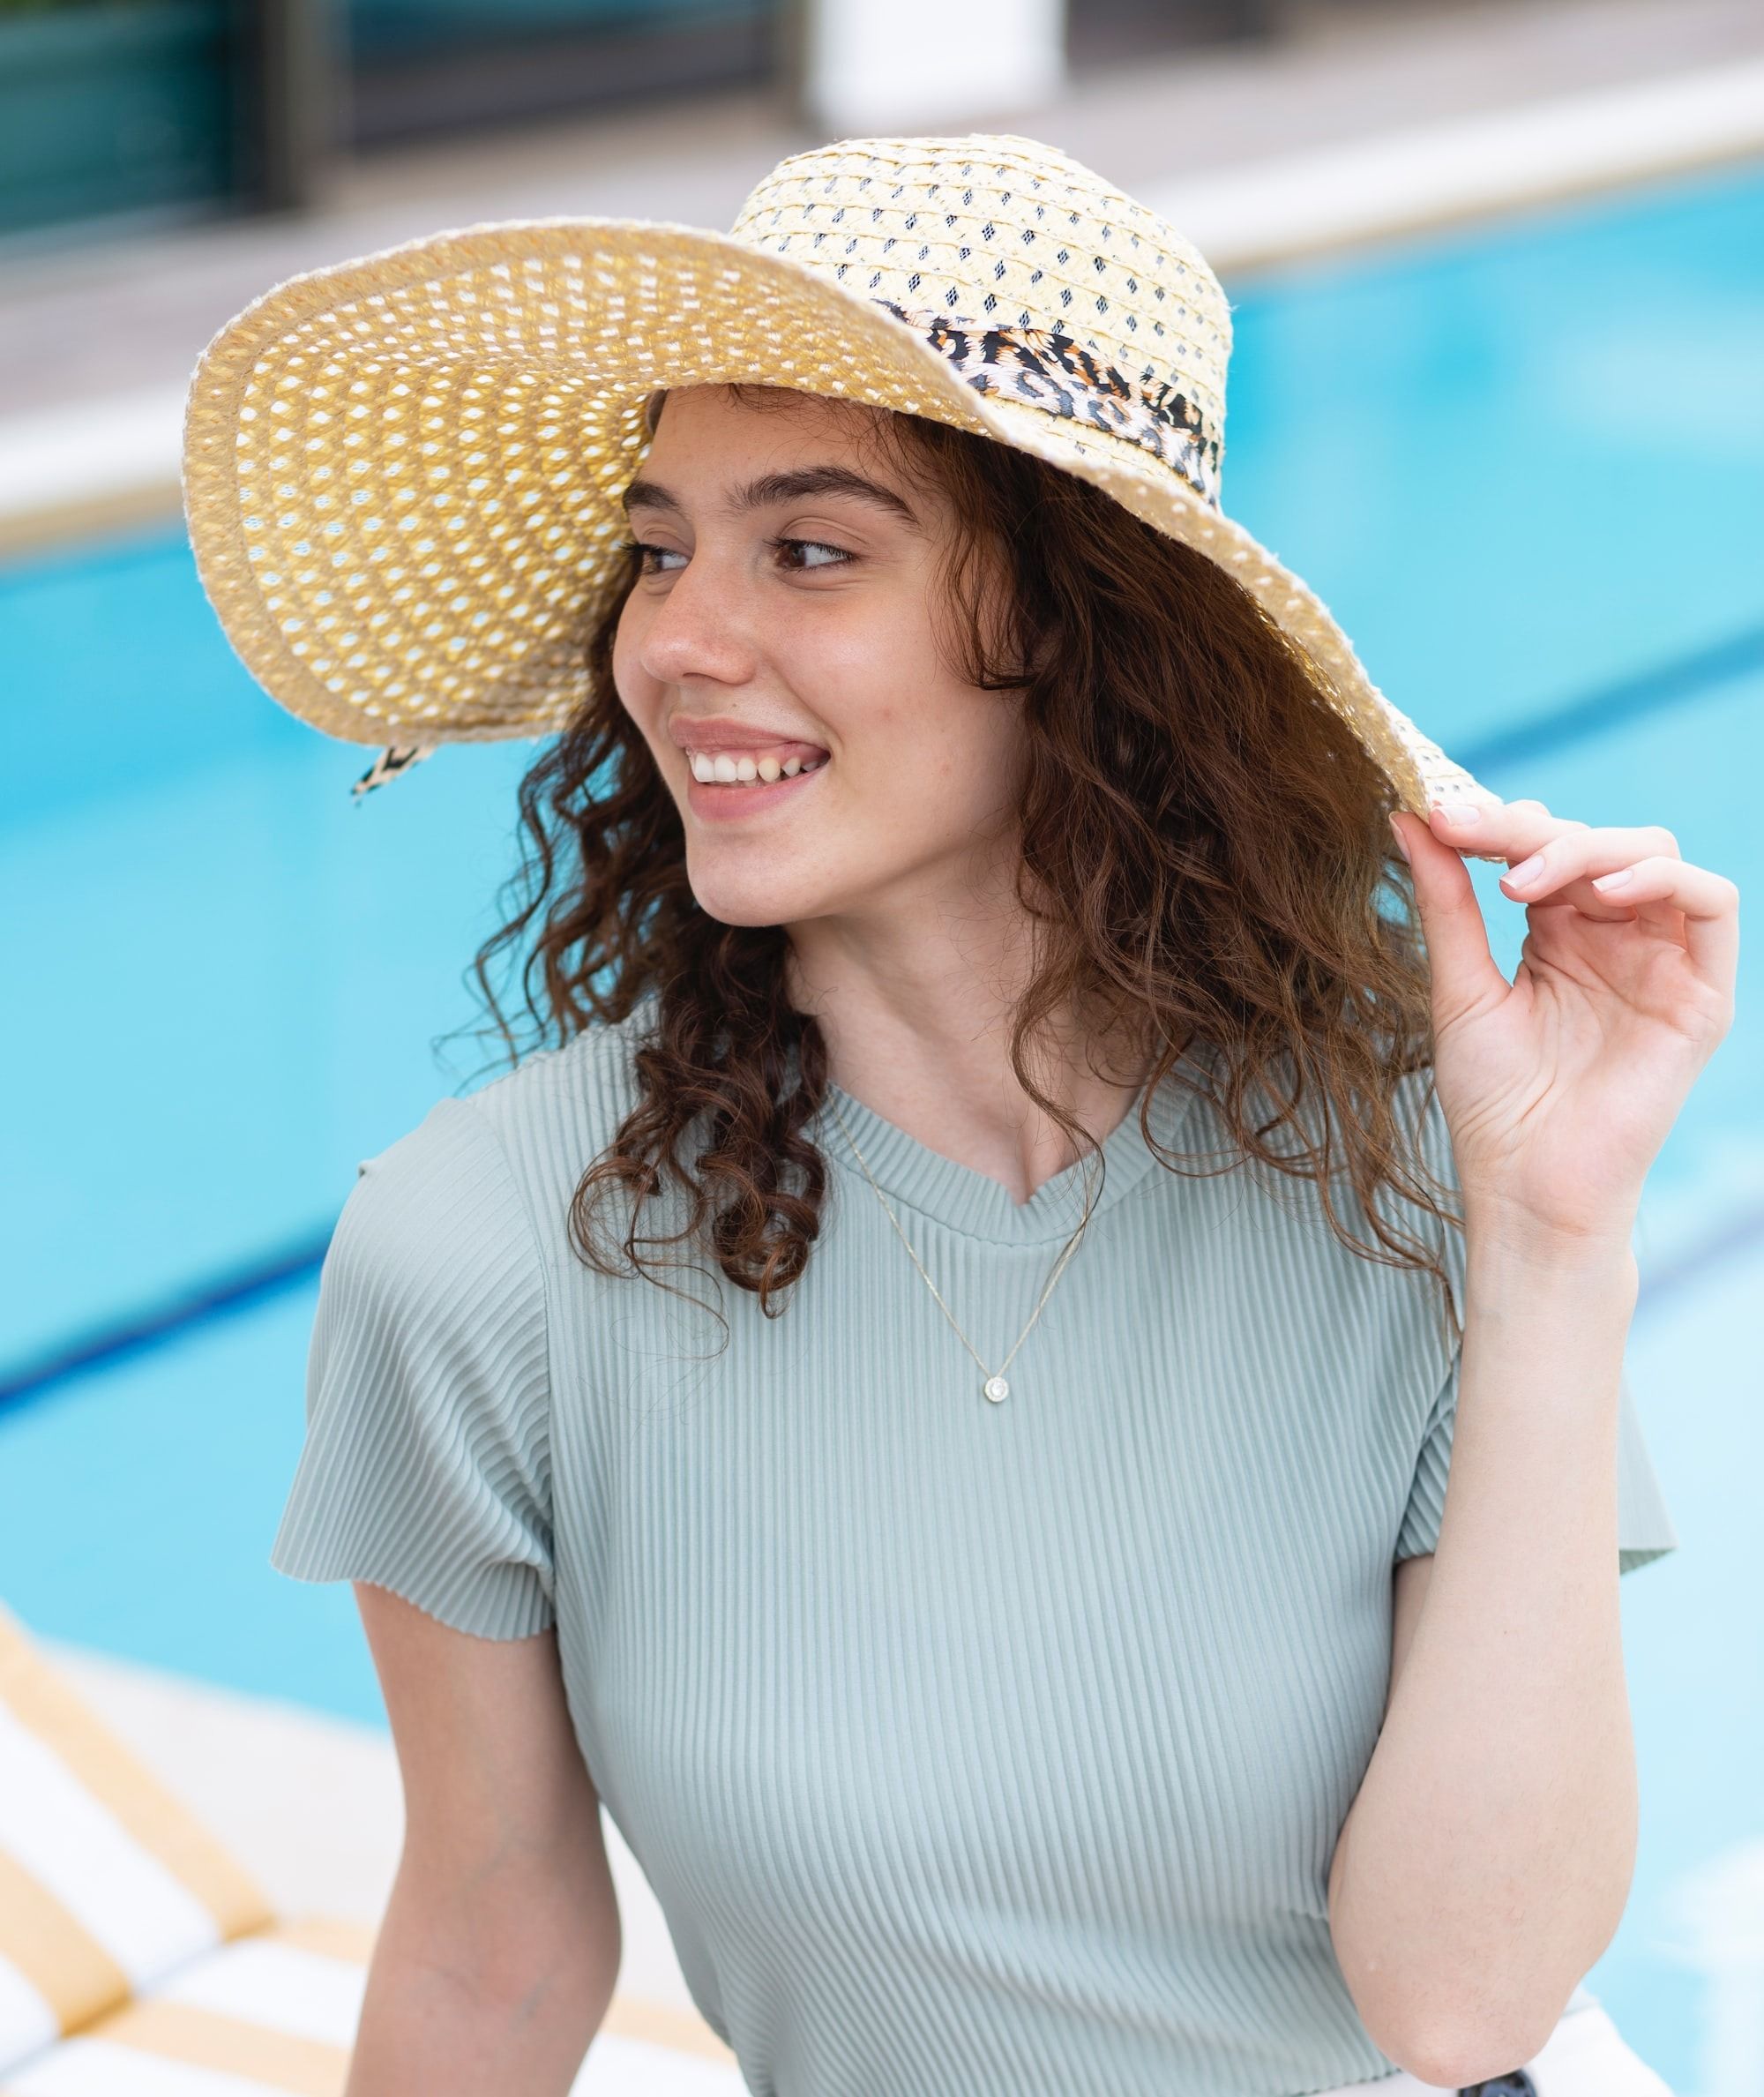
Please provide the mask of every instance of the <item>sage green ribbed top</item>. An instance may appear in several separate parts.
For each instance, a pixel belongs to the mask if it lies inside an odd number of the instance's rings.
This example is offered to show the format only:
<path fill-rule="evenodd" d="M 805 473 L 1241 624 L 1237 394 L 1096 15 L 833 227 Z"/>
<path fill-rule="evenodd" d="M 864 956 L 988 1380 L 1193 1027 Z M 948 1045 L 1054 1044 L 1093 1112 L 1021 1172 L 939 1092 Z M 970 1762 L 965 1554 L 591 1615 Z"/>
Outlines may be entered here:
<path fill-rule="evenodd" d="M 1446 1491 L 1457 1374 L 1431 1277 L 1360 1258 L 1329 1232 L 1314 1185 L 1251 1167 L 1185 1178 L 1159 1165 L 1130 1114 L 1103 1145 L 1104 1186 L 1088 1232 L 994 1405 L 827 1117 L 831 1183 L 822 1238 L 781 1316 L 724 1286 L 728 1329 L 650 1282 L 593 1273 L 566 1242 L 570 1195 L 632 1099 L 631 1048 L 648 1007 L 435 1108 L 359 1170 L 325 1263 L 310 1359 L 306 1442 L 271 1556 L 285 1575 L 379 1583 L 464 1632 L 511 1639 L 555 1626 L 573 1726 L 599 1794 L 659 1896 L 691 1993 L 757 2093 L 814 2097 L 1286 2097 L 1393 2071 L 1358 2018 L 1332 1950 L 1326 1897 L 1330 1855 L 1377 1739 L 1389 1673 L 1392 1562 L 1432 1548 Z M 1079 1210 L 1087 1165 L 1058 1174 L 1024 1203 L 840 1093 L 850 1129 L 957 1318 L 990 1363 L 1020 1330 Z M 1677 1543 L 1626 1390 L 1618 1503 L 1624 1571 Z M 1221 1140 L 1213 1108 L 1177 1083 L 1152 1102 L 1153 1128 L 1185 1153 Z M 1418 1120 L 1423 1156 L 1455 1185 L 1437 1101 Z M 1462 1238 L 1444 1240 L 1461 1301 Z"/>

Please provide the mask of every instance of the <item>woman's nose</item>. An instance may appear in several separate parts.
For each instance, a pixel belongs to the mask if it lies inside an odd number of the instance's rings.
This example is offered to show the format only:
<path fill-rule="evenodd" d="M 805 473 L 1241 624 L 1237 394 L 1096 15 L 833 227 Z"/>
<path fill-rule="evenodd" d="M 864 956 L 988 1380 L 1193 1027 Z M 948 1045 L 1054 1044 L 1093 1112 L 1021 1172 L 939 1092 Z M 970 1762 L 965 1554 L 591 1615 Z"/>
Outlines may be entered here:
<path fill-rule="evenodd" d="M 654 605 L 644 630 L 638 656 L 646 672 L 661 682 L 676 684 L 696 678 L 729 684 L 745 683 L 751 678 L 754 664 L 744 579 L 735 565 L 701 552 L 691 557 L 674 575 L 667 590 Z"/>

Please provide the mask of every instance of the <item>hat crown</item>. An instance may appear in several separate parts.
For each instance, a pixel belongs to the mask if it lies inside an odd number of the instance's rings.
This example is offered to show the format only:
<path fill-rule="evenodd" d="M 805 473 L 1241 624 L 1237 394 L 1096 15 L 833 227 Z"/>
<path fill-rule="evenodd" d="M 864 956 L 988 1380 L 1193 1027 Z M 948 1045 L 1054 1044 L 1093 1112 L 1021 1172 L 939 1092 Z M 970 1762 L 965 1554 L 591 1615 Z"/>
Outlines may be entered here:
<path fill-rule="evenodd" d="M 1229 301 L 1201 253 L 1167 221 L 1058 149 L 1012 134 L 971 136 L 849 139 L 785 158 L 751 191 L 730 229 L 744 243 L 789 258 L 890 308 L 955 359 L 981 390 L 1010 390 L 978 375 L 977 341 L 984 333 L 1039 358 L 1051 340 L 1058 360 L 1055 374 L 1094 384 L 1144 427 L 1154 448 L 1167 444 L 1172 425 L 1191 438 L 1191 474 L 1216 507 L 1223 449 L 1226 374 L 1232 339 Z M 1080 410 L 1102 419 L 1080 393 Z"/>

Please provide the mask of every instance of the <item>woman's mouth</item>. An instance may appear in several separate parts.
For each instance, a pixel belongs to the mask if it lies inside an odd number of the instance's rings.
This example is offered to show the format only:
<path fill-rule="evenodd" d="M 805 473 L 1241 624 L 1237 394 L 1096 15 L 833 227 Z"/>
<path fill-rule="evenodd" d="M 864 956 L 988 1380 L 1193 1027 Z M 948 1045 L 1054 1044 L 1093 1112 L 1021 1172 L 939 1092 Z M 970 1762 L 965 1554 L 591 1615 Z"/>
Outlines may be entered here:
<path fill-rule="evenodd" d="M 704 820 L 715 820 L 758 815 L 803 793 L 831 761 L 827 751 L 801 742 L 750 749 L 684 750 L 691 779 L 687 798 L 693 813 Z"/>

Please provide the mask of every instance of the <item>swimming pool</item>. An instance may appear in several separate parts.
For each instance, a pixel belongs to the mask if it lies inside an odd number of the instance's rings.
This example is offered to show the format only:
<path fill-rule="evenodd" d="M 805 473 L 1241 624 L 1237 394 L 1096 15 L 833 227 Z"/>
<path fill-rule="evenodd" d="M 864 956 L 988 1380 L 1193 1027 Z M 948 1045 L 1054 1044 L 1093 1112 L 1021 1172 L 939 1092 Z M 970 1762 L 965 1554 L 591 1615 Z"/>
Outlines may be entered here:
<path fill-rule="evenodd" d="M 0 648 L 13 702 L 0 714 L 0 877 L 17 1012 L 3 1048 L 14 1112 L 0 1255 L 14 1284 L 0 1307 L 0 1595 L 38 1629 L 222 1683 L 377 1718 L 379 1702 L 347 1588 L 299 1588 L 270 1572 L 266 1551 L 298 1449 L 315 1260 L 355 1167 L 490 1061 L 467 1036 L 437 1063 L 430 1042 L 475 1017 L 462 977 L 510 865 L 513 787 L 531 745 L 445 750 L 405 783 L 356 806 L 347 791 L 368 753 L 317 738 L 258 693 L 220 637 L 175 527 L 12 565 L 0 575 Z M 1664 820 L 1686 853 L 1764 895 L 1764 848 L 1751 804 L 1764 746 L 1764 171 L 1754 167 L 1263 276 L 1237 288 L 1227 506 L 1319 589 L 1393 698 L 1491 785 L 1591 821 Z M 1623 1584 L 1644 1812 L 1636 1883 L 1622 1930 L 1589 1978 L 1637 2045 L 1687 2097 L 1754 2097 L 1764 2082 L 1764 2031 L 1730 2038 L 1710 1974 L 1745 1925 L 1764 1942 L 1764 1813 L 1759 1584 L 1748 1547 L 1764 1451 L 1755 1311 L 1764 1294 L 1764 983 L 1756 951 L 1742 953 L 1738 1016 L 1650 1180 L 1639 1240 L 1645 1276 L 1628 1367 L 1683 1549 Z M 1523 919 L 1476 867 L 1501 960 L 1512 966 Z M 1715 1867 L 1726 1870 L 1727 1938 L 1707 1942 Z"/>

